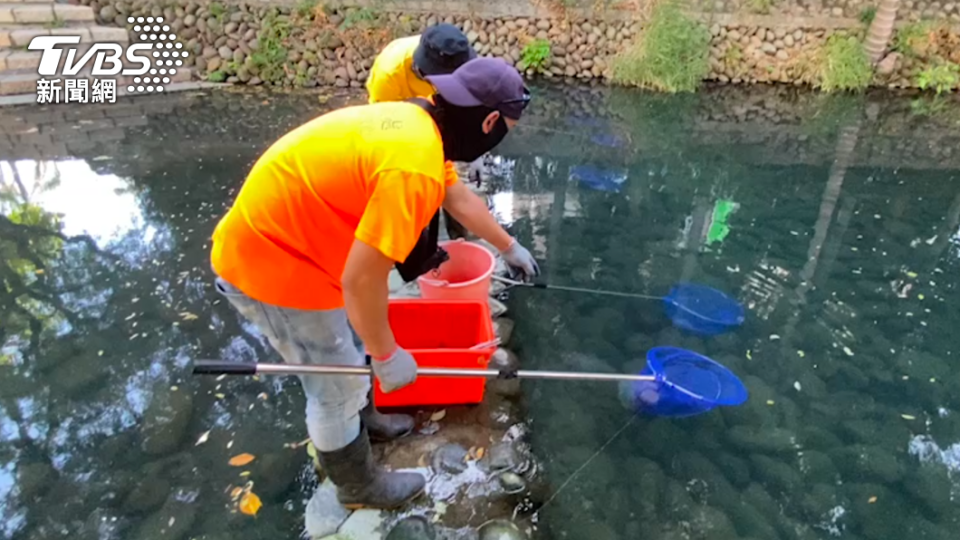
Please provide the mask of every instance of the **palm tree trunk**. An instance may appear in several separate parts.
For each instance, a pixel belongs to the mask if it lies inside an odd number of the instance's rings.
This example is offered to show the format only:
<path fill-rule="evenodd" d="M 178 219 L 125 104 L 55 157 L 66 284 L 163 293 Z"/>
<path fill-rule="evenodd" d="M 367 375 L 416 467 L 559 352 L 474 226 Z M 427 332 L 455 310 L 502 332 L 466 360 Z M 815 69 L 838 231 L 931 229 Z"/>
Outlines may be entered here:
<path fill-rule="evenodd" d="M 864 45 L 864 49 L 868 57 L 871 64 L 875 65 L 882 57 L 888 46 L 890 38 L 893 32 L 900 0 L 882 0 L 874 18 L 870 25 Z"/>

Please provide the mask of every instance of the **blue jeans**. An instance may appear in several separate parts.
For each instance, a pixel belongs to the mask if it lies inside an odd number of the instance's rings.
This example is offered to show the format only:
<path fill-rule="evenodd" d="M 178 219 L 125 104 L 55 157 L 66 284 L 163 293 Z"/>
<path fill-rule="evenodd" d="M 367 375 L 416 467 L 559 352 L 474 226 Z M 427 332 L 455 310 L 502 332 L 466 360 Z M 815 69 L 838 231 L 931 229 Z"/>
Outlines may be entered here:
<path fill-rule="evenodd" d="M 353 366 L 361 366 L 365 363 L 362 343 L 349 324 L 345 309 L 323 310 L 302 310 L 275 306 L 252 299 L 222 278 L 217 278 L 215 287 L 245 318 L 255 325 L 288 364 L 323 364 Z M 371 377 L 352 375 L 299 375 L 306 398 L 306 422 L 309 435 L 318 450 L 328 452 L 343 448 L 356 439 L 360 431 L 359 411 L 367 405 Z"/>

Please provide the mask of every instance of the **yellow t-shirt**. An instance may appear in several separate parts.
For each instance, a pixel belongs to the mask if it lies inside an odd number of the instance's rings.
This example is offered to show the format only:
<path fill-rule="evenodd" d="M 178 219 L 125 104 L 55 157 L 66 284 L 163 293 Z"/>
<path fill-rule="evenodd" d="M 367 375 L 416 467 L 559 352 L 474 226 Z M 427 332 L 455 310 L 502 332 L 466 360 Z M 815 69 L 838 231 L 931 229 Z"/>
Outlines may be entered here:
<path fill-rule="evenodd" d="M 413 55 L 420 41 L 420 35 L 396 39 L 388 44 L 375 59 L 366 83 L 370 103 L 375 103 L 387 101 L 400 101 L 416 97 L 426 97 L 435 93 L 433 86 L 428 82 L 417 77 L 413 70 Z"/>
<path fill-rule="evenodd" d="M 214 231 L 211 261 L 216 273 L 252 298 L 277 306 L 301 309 L 335 309 L 343 306 L 341 277 L 350 248 L 356 237 L 395 261 L 405 260 L 443 201 L 447 186 L 458 180 L 455 172 L 446 165 L 439 131 L 429 114 L 418 106 L 404 101 L 344 108 L 324 114 L 284 135 L 256 161 L 233 205 Z"/>

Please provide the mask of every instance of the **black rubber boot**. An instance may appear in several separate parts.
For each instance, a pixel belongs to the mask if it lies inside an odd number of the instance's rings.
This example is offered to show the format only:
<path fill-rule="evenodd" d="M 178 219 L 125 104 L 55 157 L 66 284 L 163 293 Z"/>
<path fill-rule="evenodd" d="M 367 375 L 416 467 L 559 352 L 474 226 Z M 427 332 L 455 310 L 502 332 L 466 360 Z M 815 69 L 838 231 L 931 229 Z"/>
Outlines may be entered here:
<path fill-rule="evenodd" d="M 425 478 L 418 473 L 389 472 L 374 463 L 368 435 L 366 429 L 362 428 L 360 435 L 346 447 L 332 452 L 317 452 L 318 458 L 325 472 L 337 488 L 338 501 L 348 509 L 368 508 L 381 509 L 391 509 L 399 507 L 413 500 L 423 492 L 425 487 Z"/>
<path fill-rule="evenodd" d="M 361 422 L 368 429 L 370 438 L 376 442 L 385 442 L 395 440 L 411 433 L 416 424 L 414 418 L 408 415 L 400 414 L 382 414 L 376 408 L 373 401 L 373 392 L 371 391 L 367 406 L 360 411 Z"/>

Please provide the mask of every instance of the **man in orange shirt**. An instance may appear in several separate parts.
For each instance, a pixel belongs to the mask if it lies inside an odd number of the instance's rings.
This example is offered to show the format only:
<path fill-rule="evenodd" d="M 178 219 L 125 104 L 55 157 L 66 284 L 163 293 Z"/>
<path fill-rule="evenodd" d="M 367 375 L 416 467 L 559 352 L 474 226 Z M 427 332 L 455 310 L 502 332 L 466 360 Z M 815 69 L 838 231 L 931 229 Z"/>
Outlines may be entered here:
<path fill-rule="evenodd" d="M 372 359 L 373 372 L 386 393 L 404 387 L 416 380 L 416 363 L 409 353 L 398 347 L 387 320 L 388 274 L 395 265 L 408 280 L 430 269 L 435 260 L 435 235 L 422 235 L 429 225 L 435 226 L 441 206 L 472 231 L 498 248 L 508 265 L 529 277 L 540 272 L 532 255 L 504 231 L 487 210 L 485 203 L 462 184 L 446 161 L 470 161 L 495 147 L 518 121 L 530 97 L 518 72 L 500 59 L 477 58 L 466 63 L 451 74 L 428 78 L 438 92 L 430 99 L 372 104 L 335 110 L 296 128 L 271 146 L 255 164 L 231 208 L 214 231 L 211 263 L 218 277 L 217 288 L 243 316 L 255 324 L 287 362 L 295 364 L 334 364 L 356 366 L 364 364 L 364 347 Z M 419 474 L 387 472 L 373 463 L 368 434 L 395 437 L 412 428 L 412 420 L 398 415 L 378 415 L 368 401 L 369 379 L 352 376 L 302 376 L 301 380 L 307 399 L 307 428 L 325 472 L 338 487 L 338 498 L 344 506 L 389 508 L 401 505 L 422 493 L 425 481 Z"/>

